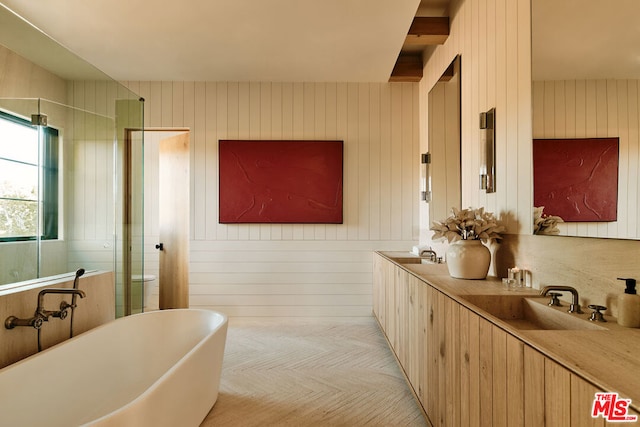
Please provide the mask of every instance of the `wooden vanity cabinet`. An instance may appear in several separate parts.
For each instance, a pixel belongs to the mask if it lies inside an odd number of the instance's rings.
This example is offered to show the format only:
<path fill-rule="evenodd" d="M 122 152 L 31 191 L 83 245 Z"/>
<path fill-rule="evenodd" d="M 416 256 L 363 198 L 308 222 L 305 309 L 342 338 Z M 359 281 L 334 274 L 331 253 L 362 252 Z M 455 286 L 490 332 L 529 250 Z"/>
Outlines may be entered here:
<path fill-rule="evenodd" d="M 591 408 L 597 388 L 527 344 L 379 254 L 374 255 L 373 311 L 409 383 L 433 426 L 439 426 L 601 426 L 607 425 L 603 418 L 592 419 Z"/>

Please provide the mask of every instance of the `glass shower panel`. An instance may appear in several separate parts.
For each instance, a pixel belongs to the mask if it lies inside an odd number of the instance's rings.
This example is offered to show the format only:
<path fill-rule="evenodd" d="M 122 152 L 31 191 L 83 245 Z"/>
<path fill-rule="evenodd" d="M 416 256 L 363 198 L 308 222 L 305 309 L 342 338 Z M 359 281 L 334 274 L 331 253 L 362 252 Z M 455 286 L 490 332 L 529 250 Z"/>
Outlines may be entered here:
<path fill-rule="evenodd" d="M 94 112 L 42 99 L 32 100 L 14 100 L 2 99 L 0 103 L 0 109 L 12 116 L 22 118 L 40 117 L 43 126 L 38 126 L 38 133 L 40 137 L 39 174 L 37 201 L 39 219 L 36 232 L 28 242 L 4 242 L 0 250 L 14 255 L 2 257 L 4 270 L 11 275 L 2 283 L 10 283 L 52 276 L 74 271 L 81 267 L 87 270 L 115 270 L 115 207 L 114 188 L 116 127 L 114 118 Z"/>
<path fill-rule="evenodd" d="M 131 280 L 132 274 L 142 273 L 144 260 L 141 254 L 143 220 L 139 211 L 142 202 L 138 200 L 142 165 L 137 163 L 140 159 L 129 152 L 131 144 L 126 135 L 132 130 L 143 132 L 144 102 L 138 95 L 70 51 L 17 15 L 0 4 L 0 56 L 4 59 L 0 64 L 0 110 L 13 113 L 29 121 L 34 114 L 43 114 L 54 132 L 40 132 L 50 143 L 40 153 L 40 187 L 55 197 L 38 197 L 37 204 L 40 211 L 52 211 L 56 213 L 38 224 L 39 229 L 33 240 L 9 243 L 0 241 L 0 284 L 17 286 L 28 280 L 73 271 L 78 268 L 114 271 L 115 276 L 116 314 L 120 316 L 139 311 L 143 304 L 132 297 Z M 58 161 L 57 169 L 48 169 L 42 161 Z"/>
<path fill-rule="evenodd" d="M 50 125 L 60 130 L 62 169 L 59 185 L 60 202 L 59 207 L 59 240 L 42 243 L 42 254 L 43 276 L 55 275 L 54 269 L 60 269 L 64 272 L 70 272 L 78 269 L 114 271 L 114 223 L 115 219 L 114 182 L 115 161 L 113 148 L 116 138 L 115 118 L 106 111 L 100 111 L 92 105 L 92 110 L 67 106 L 50 101 L 41 101 L 41 112 L 47 116 Z"/>
<path fill-rule="evenodd" d="M 144 276 L 144 243 L 143 178 L 144 174 L 143 149 L 144 134 L 143 129 L 144 101 L 138 97 L 134 99 L 120 99 L 116 101 L 116 123 L 117 131 L 116 156 L 118 160 L 116 174 L 116 202 L 122 206 L 116 206 L 117 224 L 116 234 L 118 238 L 116 245 L 119 255 L 116 260 L 116 316 L 135 314 L 142 311 L 144 303 L 143 281 L 136 279 Z"/>
<path fill-rule="evenodd" d="M 74 107 L 42 99 L 0 99 L 0 111 L 27 122 L 40 117 L 46 121 L 46 126 L 37 126 L 41 141 L 47 139 L 49 148 L 40 142 L 38 165 L 37 213 L 40 219 L 37 223 L 37 230 L 31 238 L 0 241 L 0 285 L 15 283 L 72 272 L 78 269 L 114 271 L 118 316 L 141 312 L 143 305 L 143 291 L 139 281 L 135 281 L 137 288 L 132 283 L 132 277 L 144 275 L 143 236 L 143 101 L 128 91 L 122 92 L 116 87 L 109 89 L 109 83 L 74 82 L 74 91 L 82 93 L 90 86 L 91 93 L 101 84 L 106 92 L 113 90 L 111 101 L 104 99 L 97 104 L 83 105 L 92 109 Z M 7 222 L 9 211 L 0 203 L 0 233 L 3 220 Z M 53 235 L 46 230 L 56 230 Z"/>
<path fill-rule="evenodd" d="M 19 206 L 18 195 L 21 191 L 16 192 L 13 184 L 7 178 L 13 178 L 18 172 L 16 168 L 23 170 L 30 169 L 33 160 L 31 155 L 10 152 L 8 148 L 0 151 L 0 158 L 3 163 L 0 167 L 4 170 L 0 174 L 0 285 L 35 279 L 39 277 L 39 254 L 37 220 L 28 225 L 25 217 L 33 217 L 37 219 L 39 204 L 35 202 L 35 208 L 27 208 L 27 211 Z M 31 114 L 38 112 L 38 101 L 33 99 L 12 99 L 0 98 L 0 110 L 9 118 L 22 119 L 25 123 L 30 123 Z M 18 145 L 14 138 L 22 138 L 26 135 L 19 135 L 9 134 L 3 131 L 0 135 L 0 144 L 12 146 Z M 19 127 L 28 129 L 37 151 L 37 131 L 23 124 L 11 123 L 12 127 Z M 32 188 L 28 192 L 37 194 L 37 169 L 34 179 L 30 179 Z M 35 152 L 36 162 L 39 155 Z"/>

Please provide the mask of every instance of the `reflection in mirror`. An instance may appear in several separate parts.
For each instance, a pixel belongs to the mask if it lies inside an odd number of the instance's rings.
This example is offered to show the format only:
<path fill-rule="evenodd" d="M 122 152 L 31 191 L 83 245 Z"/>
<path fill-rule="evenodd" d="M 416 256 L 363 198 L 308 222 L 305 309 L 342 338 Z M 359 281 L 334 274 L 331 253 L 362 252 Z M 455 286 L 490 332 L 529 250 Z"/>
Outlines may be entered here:
<path fill-rule="evenodd" d="M 640 239 L 640 154 L 639 112 L 640 108 L 640 62 L 637 57 L 640 43 L 640 29 L 637 20 L 640 15 L 640 3 L 636 0 L 619 0 L 613 4 L 596 0 L 532 0 L 532 57 L 533 139 L 619 138 L 619 155 L 617 221 L 608 222 L 567 222 L 558 224 L 559 235 L 632 239 Z"/>
<path fill-rule="evenodd" d="M 431 161 L 430 167 L 432 196 L 429 205 L 429 217 L 432 221 L 444 219 L 449 216 L 452 207 L 461 208 L 461 160 L 460 149 L 461 145 L 460 116 L 460 99 L 461 95 L 460 84 L 460 56 L 457 56 L 431 90 L 428 97 L 428 112 L 429 140 L 428 144 Z"/>

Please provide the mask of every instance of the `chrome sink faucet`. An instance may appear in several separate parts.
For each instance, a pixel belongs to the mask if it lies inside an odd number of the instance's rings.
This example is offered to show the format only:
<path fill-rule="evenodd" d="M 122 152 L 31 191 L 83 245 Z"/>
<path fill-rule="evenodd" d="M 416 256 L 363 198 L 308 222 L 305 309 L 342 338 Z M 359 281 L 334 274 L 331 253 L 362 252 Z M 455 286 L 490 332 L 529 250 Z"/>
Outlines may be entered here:
<path fill-rule="evenodd" d="M 572 295 L 572 302 L 568 311 L 569 313 L 573 313 L 582 314 L 583 312 L 580 307 L 579 300 L 578 291 L 574 288 L 570 286 L 556 285 L 546 286 L 540 291 L 540 295 L 546 296 L 553 291 L 564 292 L 570 292 Z"/>
<path fill-rule="evenodd" d="M 431 249 L 423 249 L 425 250 L 421 250 L 419 256 L 422 257 L 426 254 L 428 255 L 427 257 L 430 261 L 435 262 L 437 261 L 437 255 L 435 251 Z"/>

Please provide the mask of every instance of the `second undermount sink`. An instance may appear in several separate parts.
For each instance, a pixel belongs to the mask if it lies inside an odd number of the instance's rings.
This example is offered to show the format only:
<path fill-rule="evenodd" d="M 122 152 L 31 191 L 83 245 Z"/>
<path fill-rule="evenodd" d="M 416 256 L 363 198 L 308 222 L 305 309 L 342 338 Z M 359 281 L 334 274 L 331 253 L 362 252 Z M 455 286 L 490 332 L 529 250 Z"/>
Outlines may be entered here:
<path fill-rule="evenodd" d="M 573 314 L 567 312 L 568 304 L 563 307 L 551 307 L 547 305 L 549 299 L 545 297 L 514 295 L 465 295 L 463 298 L 480 309 L 502 320 L 517 329 L 524 330 L 606 330 L 607 328 L 589 320 L 589 314 Z"/>

